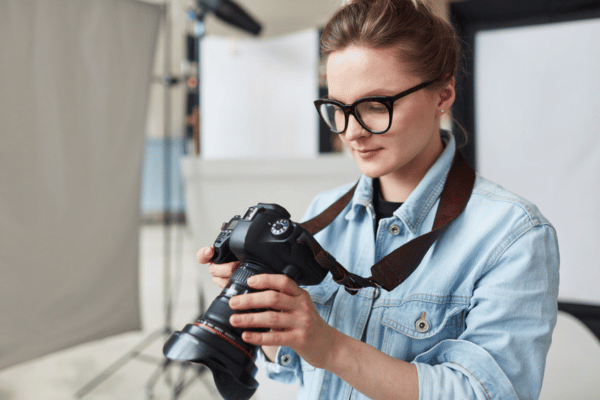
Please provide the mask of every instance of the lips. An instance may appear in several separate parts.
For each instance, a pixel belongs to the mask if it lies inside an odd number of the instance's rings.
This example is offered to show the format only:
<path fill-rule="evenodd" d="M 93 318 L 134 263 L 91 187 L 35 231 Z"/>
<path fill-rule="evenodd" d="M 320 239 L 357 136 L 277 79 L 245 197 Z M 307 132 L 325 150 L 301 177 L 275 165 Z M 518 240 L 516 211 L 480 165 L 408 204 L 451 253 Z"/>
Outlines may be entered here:
<path fill-rule="evenodd" d="M 374 156 L 383 148 L 375 148 L 371 149 L 354 149 L 354 150 L 360 157 L 365 158 L 369 158 Z"/>

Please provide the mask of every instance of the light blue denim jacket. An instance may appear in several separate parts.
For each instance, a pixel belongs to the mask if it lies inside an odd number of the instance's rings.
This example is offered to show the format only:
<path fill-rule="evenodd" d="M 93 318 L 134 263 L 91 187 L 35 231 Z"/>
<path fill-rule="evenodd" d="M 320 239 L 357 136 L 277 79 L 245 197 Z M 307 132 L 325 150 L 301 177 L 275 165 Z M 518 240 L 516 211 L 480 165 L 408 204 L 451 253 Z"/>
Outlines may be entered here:
<path fill-rule="evenodd" d="M 367 287 L 352 297 L 329 276 L 318 286 L 306 287 L 323 319 L 343 333 L 361 340 L 394 357 L 414 364 L 418 370 L 419 398 L 424 400 L 475 399 L 537 399 L 540 393 L 546 358 L 557 316 L 557 301 L 559 278 L 559 253 L 555 230 L 534 205 L 477 175 L 473 193 L 465 210 L 433 245 L 415 272 L 392 292 Z M 377 228 L 372 201 L 372 179 L 361 177 L 352 201 L 332 223 L 314 237 L 347 269 L 364 277 L 370 277 L 370 267 L 384 256 L 408 241 L 431 230 L 440 195 L 455 152 L 454 138 L 446 133 L 441 133 L 447 145 L 443 153 L 408 199 L 390 218 L 381 220 Z M 367 399 L 348 384 L 329 372 L 312 367 L 288 347 L 280 347 L 274 364 L 263 361 L 268 377 L 285 382 L 300 382 L 298 400 Z M 306 213 L 305 220 L 315 216 L 348 191 L 352 184 L 318 195 Z"/>

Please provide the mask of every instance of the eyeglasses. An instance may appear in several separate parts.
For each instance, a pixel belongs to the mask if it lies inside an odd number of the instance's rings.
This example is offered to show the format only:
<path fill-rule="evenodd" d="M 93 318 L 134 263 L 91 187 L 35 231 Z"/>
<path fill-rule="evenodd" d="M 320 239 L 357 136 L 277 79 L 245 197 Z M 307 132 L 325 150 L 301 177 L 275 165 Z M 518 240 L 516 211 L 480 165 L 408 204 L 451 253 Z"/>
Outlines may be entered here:
<path fill-rule="evenodd" d="M 348 125 L 349 115 L 352 114 L 362 127 L 373 134 L 382 134 L 388 131 L 391 127 L 393 111 L 393 103 L 397 100 L 410 94 L 426 87 L 433 83 L 431 80 L 420 84 L 402 92 L 394 96 L 372 96 L 359 99 L 349 105 L 334 100 L 326 99 L 321 99 L 314 101 L 315 106 L 322 119 L 331 130 L 332 132 L 340 134 L 345 132 Z"/>

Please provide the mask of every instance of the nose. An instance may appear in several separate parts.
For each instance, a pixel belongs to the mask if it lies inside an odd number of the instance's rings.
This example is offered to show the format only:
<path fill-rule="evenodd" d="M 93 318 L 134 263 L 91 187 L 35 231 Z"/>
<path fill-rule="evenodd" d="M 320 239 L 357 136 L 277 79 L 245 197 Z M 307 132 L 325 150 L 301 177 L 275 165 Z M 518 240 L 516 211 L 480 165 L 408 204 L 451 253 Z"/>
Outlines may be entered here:
<path fill-rule="evenodd" d="M 350 115 L 349 117 L 347 129 L 344 133 L 346 140 L 350 141 L 354 141 L 360 139 L 358 138 L 365 137 L 372 134 L 361 126 L 353 115 Z"/>

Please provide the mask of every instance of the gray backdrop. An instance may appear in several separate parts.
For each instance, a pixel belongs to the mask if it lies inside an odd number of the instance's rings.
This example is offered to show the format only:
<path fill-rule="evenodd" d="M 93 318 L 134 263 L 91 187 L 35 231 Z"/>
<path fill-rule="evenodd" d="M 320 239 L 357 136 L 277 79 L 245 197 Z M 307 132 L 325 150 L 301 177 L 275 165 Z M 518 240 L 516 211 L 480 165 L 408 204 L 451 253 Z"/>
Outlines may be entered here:
<path fill-rule="evenodd" d="M 161 7 L 130 0 L 0 0 L 0 368 L 93 339 L 140 328 L 138 293 L 138 237 L 140 174 L 149 84 Z"/>

